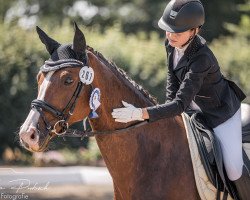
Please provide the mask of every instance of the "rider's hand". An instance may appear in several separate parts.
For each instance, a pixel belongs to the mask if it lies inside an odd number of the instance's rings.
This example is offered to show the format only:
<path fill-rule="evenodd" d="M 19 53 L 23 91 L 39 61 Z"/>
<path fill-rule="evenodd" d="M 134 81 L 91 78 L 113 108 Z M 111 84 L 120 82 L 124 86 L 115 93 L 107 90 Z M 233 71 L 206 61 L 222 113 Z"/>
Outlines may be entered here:
<path fill-rule="evenodd" d="M 142 121 L 144 120 L 143 117 L 142 109 L 141 108 L 137 108 L 130 104 L 124 101 L 122 101 L 122 103 L 124 106 L 123 108 L 119 108 L 113 109 L 112 116 L 115 120 L 117 122 L 125 123 L 137 120 Z"/>

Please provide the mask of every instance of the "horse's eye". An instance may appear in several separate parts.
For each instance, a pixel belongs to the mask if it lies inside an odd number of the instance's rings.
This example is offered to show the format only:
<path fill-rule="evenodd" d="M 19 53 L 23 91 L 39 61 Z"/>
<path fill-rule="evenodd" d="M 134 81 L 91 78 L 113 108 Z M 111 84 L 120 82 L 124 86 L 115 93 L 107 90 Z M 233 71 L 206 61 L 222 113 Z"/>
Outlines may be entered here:
<path fill-rule="evenodd" d="M 69 84 L 73 83 L 73 79 L 71 77 L 67 77 L 64 82 L 65 85 L 71 85 Z"/>

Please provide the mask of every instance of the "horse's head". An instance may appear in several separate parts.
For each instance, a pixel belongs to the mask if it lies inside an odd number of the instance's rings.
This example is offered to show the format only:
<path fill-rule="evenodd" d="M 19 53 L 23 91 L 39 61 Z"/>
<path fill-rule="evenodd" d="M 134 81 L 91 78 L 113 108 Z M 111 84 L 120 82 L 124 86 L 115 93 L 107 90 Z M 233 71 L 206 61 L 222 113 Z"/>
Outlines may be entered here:
<path fill-rule="evenodd" d="M 66 45 L 62 45 L 48 36 L 47 34 L 37 27 L 37 32 L 41 40 L 45 45 L 50 57 L 41 68 L 37 76 L 38 88 L 38 94 L 37 99 L 33 100 L 31 104 L 31 110 L 19 133 L 21 144 L 27 149 L 31 151 L 44 151 L 48 145 L 49 141 L 55 136 L 64 134 L 70 124 L 80 121 L 89 116 L 91 125 L 94 130 L 113 130 L 129 126 L 131 124 L 120 124 L 115 122 L 111 114 L 112 109 L 121 106 L 121 101 L 124 100 L 138 106 L 147 106 L 156 104 L 154 100 L 144 89 L 129 78 L 124 71 L 120 69 L 113 63 L 108 61 L 98 52 L 89 47 L 87 49 L 85 38 L 82 32 L 75 23 L 75 32 L 73 44 Z M 97 113 L 95 112 L 98 107 Z"/>
<path fill-rule="evenodd" d="M 31 104 L 31 109 L 29 114 L 21 128 L 19 135 L 21 144 L 27 149 L 31 151 L 41 151 L 45 150 L 50 140 L 55 136 L 65 132 L 69 125 L 84 118 L 90 111 L 89 107 L 83 107 L 83 105 L 88 105 L 89 95 L 91 88 L 84 82 L 91 81 L 89 77 L 84 77 L 84 73 L 88 71 L 80 72 L 87 63 L 86 46 L 85 37 L 75 23 L 75 36 L 74 34 L 73 44 L 65 45 L 61 45 L 50 37 L 37 26 L 37 32 L 41 41 L 45 44 L 46 48 L 50 55 L 50 59 L 42 66 L 37 76 L 38 88 L 38 97 Z M 86 80 L 79 79 L 79 72 Z M 74 109 L 76 107 L 79 109 Z"/>

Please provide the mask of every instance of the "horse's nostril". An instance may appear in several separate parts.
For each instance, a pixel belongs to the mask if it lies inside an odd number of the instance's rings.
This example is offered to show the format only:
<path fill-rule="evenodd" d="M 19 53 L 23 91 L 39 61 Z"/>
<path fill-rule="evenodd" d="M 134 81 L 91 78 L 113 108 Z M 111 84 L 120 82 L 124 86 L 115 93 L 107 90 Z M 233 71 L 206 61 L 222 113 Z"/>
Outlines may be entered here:
<path fill-rule="evenodd" d="M 37 137 L 36 133 L 36 129 L 34 127 L 30 127 L 27 132 L 28 140 L 33 141 L 37 138 L 36 135 Z"/>
<path fill-rule="evenodd" d="M 35 133 L 33 132 L 30 136 L 30 137 L 33 141 L 35 138 Z"/>

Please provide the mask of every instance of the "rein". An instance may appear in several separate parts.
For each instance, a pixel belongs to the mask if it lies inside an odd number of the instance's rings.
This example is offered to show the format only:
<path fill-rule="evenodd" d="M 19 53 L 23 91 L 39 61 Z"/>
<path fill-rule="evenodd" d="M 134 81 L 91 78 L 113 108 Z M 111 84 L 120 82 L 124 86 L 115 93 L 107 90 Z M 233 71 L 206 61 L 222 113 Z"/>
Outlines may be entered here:
<path fill-rule="evenodd" d="M 81 138 L 81 140 L 86 137 L 92 137 L 96 135 L 101 135 L 114 134 L 118 134 L 133 130 L 134 129 L 139 128 L 137 127 L 143 126 L 149 123 L 148 121 L 144 121 L 133 125 L 126 128 L 116 129 L 116 130 L 98 131 L 87 131 L 89 130 L 80 131 L 76 129 L 69 129 L 64 133 L 57 136 L 62 137 L 77 137 Z"/>

